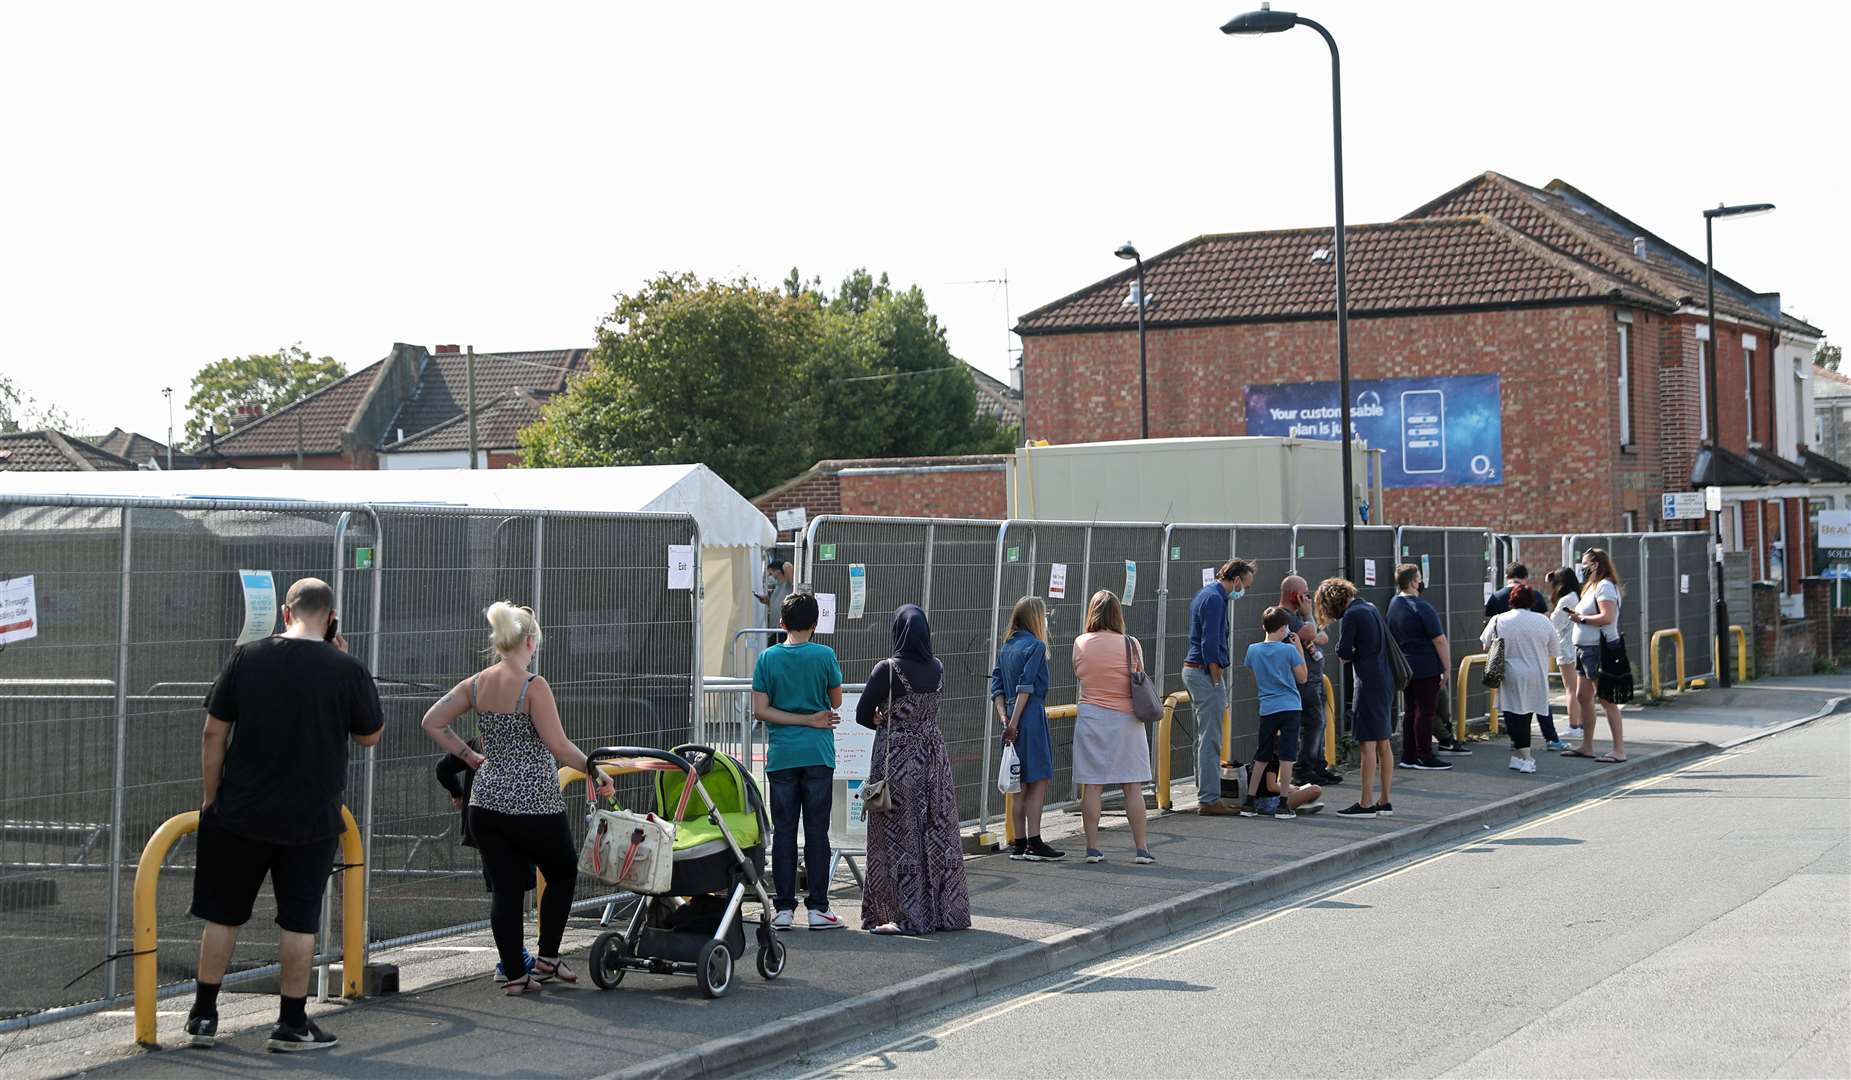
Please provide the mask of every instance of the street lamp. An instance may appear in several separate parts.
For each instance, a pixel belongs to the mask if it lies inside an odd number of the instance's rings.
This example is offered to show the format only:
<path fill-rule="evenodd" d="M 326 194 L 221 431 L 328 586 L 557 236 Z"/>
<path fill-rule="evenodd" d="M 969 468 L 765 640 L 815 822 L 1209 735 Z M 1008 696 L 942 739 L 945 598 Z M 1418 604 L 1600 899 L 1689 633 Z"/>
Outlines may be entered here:
<path fill-rule="evenodd" d="M 1357 573 L 1354 527 L 1352 446 L 1353 437 L 1347 319 L 1346 241 L 1344 220 L 1339 51 L 1332 35 L 1321 24 L 1290 12 L 1273 11 L 1268 3 L 1262 3 L 1261 9 L 1236 16 L 1220 28 L 1228 35 L 1261 35 L 1281 32 L 1302 25 L 1316 31 L 1327 43 L 1331 54 L 1332 122 L 1334 164 L 1335 214 L 1336 314 L 1338 340 L 1339 389 L 1342 431 L 1343 537 L 1343 561 L 1345 576 L 1354 582 Z"/>
<path fill-rule="evenodd" d="M 1146 315 L 1145 310 L 1147 305 L 1141 256 L 1135 247 L 1128 241 L 1116 250 L 1115 255 L 1122 260 L 1136 260 L 1137 288 L 1136 294 L 1139 358 L 1141 414 L 1141 438 L 1146 440 L 1150 437 L 1148 407 L 1147 355 L 1146 350 Z"/>
<path fill-rule="evenodd" d="M 173 414 L 172 401 L 173 387 L 163 387 L 162 392 L 166 400 L 169 416 L 169 422 L 167 431 L 166 454 L 166 467 L 168 472 L 173 471 Z"/>
<path fill-rule="evenodd" d="M 1717 218 L 1750 216 L 1767 213 L 1775 209 L 1771 202 L 1730 206 L 1719 204 L 1716 208 L 1703 211 L 1706 234 L 1706 298 L 1709 360 L 1707 379 L 1712 481 L 1720 480 L 1718 451 L 1721 443 L 1719 421 L 1717 373 L 1720 365 L 1716 321 L 1713 258 L 1713 223 Z M 1727 604 L 1724 595 L 1722 551 L 1722 515 L 1720 507 L 1711 513 L 1716 554 L 1714 573 L 1714 591 L 1716 646 L 1719 685 L 1727 689 L 1731 685 Z M 1752 380 L 1752 372 L 1745 372 L 1748 379 Z"/>

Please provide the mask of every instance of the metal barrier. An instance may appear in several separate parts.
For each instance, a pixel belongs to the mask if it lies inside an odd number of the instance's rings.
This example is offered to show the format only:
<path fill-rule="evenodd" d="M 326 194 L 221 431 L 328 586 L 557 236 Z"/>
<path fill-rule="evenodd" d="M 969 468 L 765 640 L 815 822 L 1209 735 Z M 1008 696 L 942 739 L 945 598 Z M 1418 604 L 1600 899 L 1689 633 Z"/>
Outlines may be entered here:
<path fill-rule="evenodd" d="M 201 812 L 193 810 L 170 817 L 151 836 L 138 863 L 133 886 L 133 1004 L 135 1042 L 147 1047 L 158 1047 L 157 978 L 158 912 L 156 898 L 159 873 L 172 847 L 183 836 L 197 832 Z M 352 813 L 344 804 L 341 809 L 344 828 L 340 838 L 342 894 L 342 996 L 353 1000 L 364 995 L 364 960 L 365 950 L 364 927 L 365 859 L 359 829 Z"/>
<path fill-rule="evenodd" d="M 1464 742 L 1468 736 L 1468 728 L 1466 706 L 1471 671 L 1474 666 L 1488 663 L 1488 654 L 1465 655 L 1460 661 L 1454 690 L 1456 700 L 1454 741 Z M 1495 735 L 1499 729 L 1499 719 L 1497 707 L 1498 691 L 1494 688 L 1483 688 L 1486 695 L 1488 727 L 1489 733 Z"/>
<path fill-rule="evenodd" d="M 583 744 L 686 742 L 700 713 L 699 592 L 668 589 L 661 553 L 670 545 L 699 545 L 698 528 L 686 515 L 484 511 L 443 507 L 257 501 L 0 496 L 0 568 L 35 577 L 40 634 L 8 645 L 0 660 L 0 677 L 0 884 L 31 899 L 0 911 L 0 931 L 18 975 L 0 987 L 0 1032 L 111 1006 L 124 995 L 111 962 L 65 988 L 66 978 L 105 957 L 127 955 L 124 898 L 137 867 L 132 840 L 198 803 L 198 732 L 203 699 L 243 624 L 247 597 L 239 570 L 265 571 L 277 597 L 304 575 L 330 581 L 350 650 L 374 672 L 388 720 L 379 745 L 353 754 L 345 790 L 369 857 L 362 896 L 368 946 L 405 943 L 486 924 L 487 904 L 473 858 L 459 850 L 456 814 L 430 771 L 436 756 L 416 722 L 430 703 L 480 666 L 481 608 L 500 597 L 535 604 L 548 634 L 536 665 L 552 683 L 568 737 Z M 262 907 L 240 940 L 240 956 L 273 961 L 277 938 Z M 169 941 L 163 971 L 191 965 Z M 178 918 L 182 906 L 171 898 L 163 914 Z"/>
<path fill-rule="evenodd" d="M 1732 638 L 1733 652 L 1737 667 L 1736 682 L 1747 682 L 1750 678 L 1748 666 L 1747 641 L 1745 630 L 1742 626 L 1731 624 L 1728 628 Z M 1711 651 L 1713 670 L 1720 670 L 1721 665 L 1716 655 L 1716 646 L 1713 639 Z"/>
<path fill-rule="evenodd" d="M 1659 644 L 1668 639 L 1675 642 L 1676 692 L 1682 694 L 1686 687 L 1686 655 L 1684 638 L 1681 629 L 1673 627 L 1655 631 L 1650 640 L 1649 650 L 1650 656 L 1648 688 L 1650 699 L 1657 700 L 1664 698 L 1660 679 L 1659 656 Z"/>

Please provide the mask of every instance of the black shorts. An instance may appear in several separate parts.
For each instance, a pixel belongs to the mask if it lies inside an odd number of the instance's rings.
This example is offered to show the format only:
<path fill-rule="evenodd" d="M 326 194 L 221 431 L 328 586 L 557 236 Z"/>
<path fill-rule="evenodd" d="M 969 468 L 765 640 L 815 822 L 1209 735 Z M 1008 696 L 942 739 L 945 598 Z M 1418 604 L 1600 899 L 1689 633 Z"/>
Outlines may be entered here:
<path fill-rule="evenodd" d="M 220 825 L 216 814 L 210 811 L 202 814 L 196 839 L 197 857 L 191 915 L 213 923 L 236 927 L 248 922 L 266 873 L 270 878 L 277 909 L 275 923 L 285 931 L 314 935 L 320 929 L 323 894 L 339 848 L 339 837 L 300 845 L 281 845 L 233 834 Z"/>

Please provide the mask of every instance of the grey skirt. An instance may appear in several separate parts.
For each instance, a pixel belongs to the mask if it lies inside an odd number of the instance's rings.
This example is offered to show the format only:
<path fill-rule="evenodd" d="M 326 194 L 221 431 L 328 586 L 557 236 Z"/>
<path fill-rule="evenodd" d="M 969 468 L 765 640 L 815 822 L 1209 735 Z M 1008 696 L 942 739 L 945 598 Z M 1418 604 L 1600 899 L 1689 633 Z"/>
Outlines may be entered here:
<path fill-rule="evenodd" d="M 1148 783 L 1152 777 L 1148 736 L 1145 726 L 1129 713 L 1115 711 L 1096 705 L 1084 703 L 1079 705 L 1074 737 L 1073 762 L 1073 781 L 1077 784 L 1109 784 Z"/>

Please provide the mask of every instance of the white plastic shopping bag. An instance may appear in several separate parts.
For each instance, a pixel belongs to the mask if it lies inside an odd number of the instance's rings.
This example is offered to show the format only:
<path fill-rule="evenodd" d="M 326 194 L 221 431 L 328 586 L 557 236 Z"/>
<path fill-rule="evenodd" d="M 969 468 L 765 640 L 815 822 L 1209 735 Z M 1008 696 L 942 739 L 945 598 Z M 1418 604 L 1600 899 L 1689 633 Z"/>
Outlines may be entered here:
<path fill-rule="evenodd" d="M 1022 791 L 1021 768 L 1019 758 L 1012 744 L 1004 744 L 997 780 L 998 791 L 1005 795 L 1018 794 Z"/>

